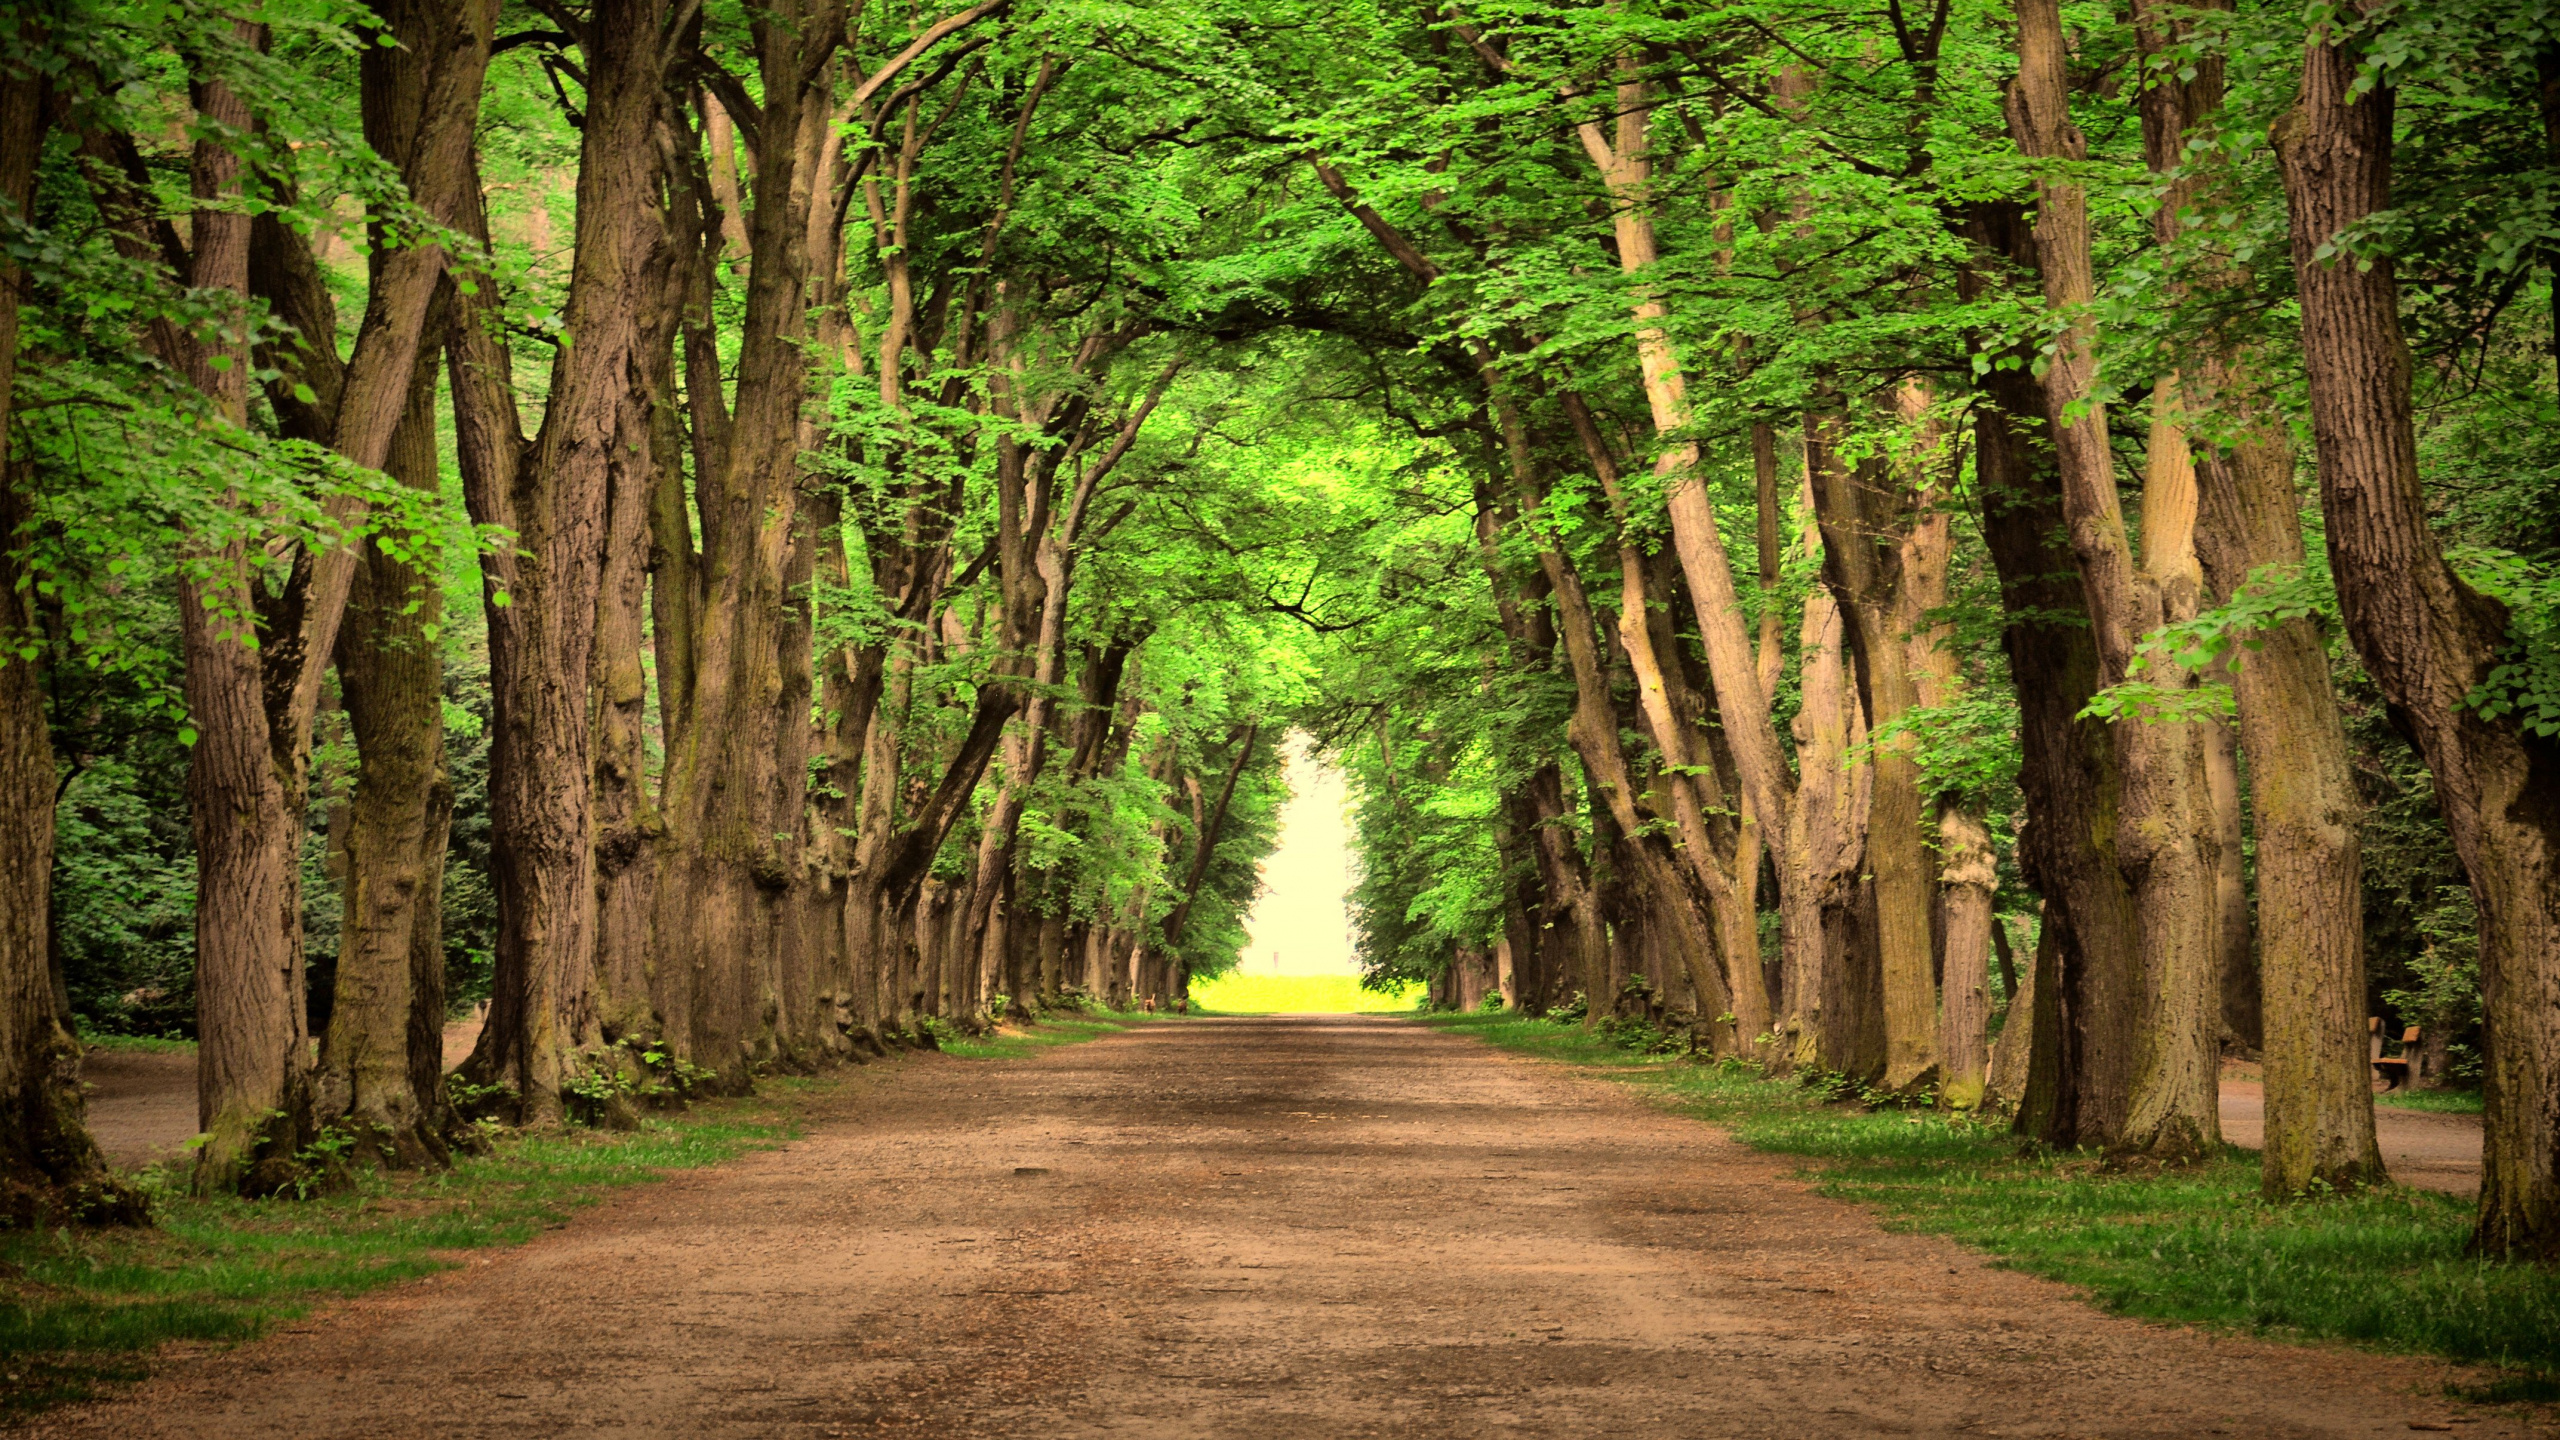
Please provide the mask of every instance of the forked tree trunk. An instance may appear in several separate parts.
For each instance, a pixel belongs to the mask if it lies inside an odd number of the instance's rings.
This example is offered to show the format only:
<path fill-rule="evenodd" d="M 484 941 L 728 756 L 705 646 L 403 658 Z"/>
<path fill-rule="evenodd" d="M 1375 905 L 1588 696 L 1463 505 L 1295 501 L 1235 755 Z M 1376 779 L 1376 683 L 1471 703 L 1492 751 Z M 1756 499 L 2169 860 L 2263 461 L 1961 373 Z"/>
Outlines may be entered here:
<path fill-rule="evenodd" d="M 2059 1147 L 2102 1144 L 2120 1129 L 2129 1101 L 2139 975 L 2132 895 L 2114 853 L 2122 779 L 2112 727 L 2081 714 L 2099 684 L 2097 651 L 2064 529 L 2060 489 L 2041 388 L 2022 365 L 1988 367 L 1975 427 L 1976 495 L 1982 532 L 2000 582 L 2005 621 L 2002 644 L 2020 706 L 2021 786 L 2026 809 L 2017 854 L 2027 880 L 2046 901 L 2037 954 L 2007 1024 L 2024 1051 L 2004 1040 L 2002 1054 L 2023 1053 L 2031 1067 L 2021 1085 L 2002 1089 L 2019 1133 Z M 2032 267 L 2034 249 L 2017 207 L 1984 203 L 1968 215 L 1967 236 L 1994 263 Z M 1962 294 L 1977 301 L 1990 291 L 1978 269 L 1961 276 Z"/>
<path fill-rule="evenodd" d="M 188 661 L 187 699 L 200 736 L 190 768 L 191 812 L 198 839 L 199 1112 L 205 1135 L 193 1179 L 198 1190 L 268 1191 L 293 1179 L 312 1128 L 297 863 L 314 717 L 361 557 L 352 546 L 297 555 L 283 593 L 264 604 L 244 546 L 234 542 L 212 556 L 202 584 L 180 586 L 181 637 Z M 295 313 L 323 398 L 287 427 L 308 426 L 356 468 L 382 469 L 404 412 L 444 256 L 436 246 L 408 245 L 380 257 L 352 356 L 338 365 L 333 325 L 310 325 L 326 303 Z M 490 47 L 494 9 L 471 3 L 448 13 L 420 85 L 389 87 L 386 68 L 367 71 L 367 104 L 385 106 L 415 140 L 401 167 L 412 198 L 432 216 L 455 216 L 466 199 L 468 145 Z M 238 191 L 241 160 L 212 132 L 197 142 L 189 187 L 198 208 L 186 267 L 190 286 L 214 296 L 247 296 L 251 221 L 226 202 Z M 221 338 L 214 349 L 164 326 L 154 333 L 162 355 L 202 393 L 219 423 L 246 423 L 246 335 Z M 246 106 L 218 82 L 195 86 L 197 109 L 219 127 L 248 127 Z M 358 522 L 362 503 L 343 493 L 325 503 L 331 521 Z M 255 27 L 240 26 L 241 39 L 261 41 Z M 255 614 L 267 633 L 249 632 Z"/>
<path fill-rule="evenodd" d="M 1541 538 L 1538 557 L 1557 608 L 1556 627 L 1572 673 L 1576 698 L 1567 738 L 1581 762 L 1597 813 L 1605 813 L 1620 836 L 1614 847 L 1595 842 L 1595 853 L 1615 853 L 1624 908 L 1641 915 L 1676 953 L 1701 998 L 1700 1017 L 1716 1024 L 1716 1046 L 1726 1054 L 1742 1047 L 1730 1022 L 1716 1022 L 1731 1003 L 1718 956 L 1719 942 L 1708 921 L 1712 906 L 1697 868 L 1677 865 L 1660 837 L 1650 833 L 1636 807 L 1637 789 L 1624 747 L 1597 621 L 1574 563 L 1549 539 Z M 1525 425 L 1513 397 L 1502 392 L 1500 377 L 1488 366 L 1483 377 L 1501 432 L 1510 476 L 1530 514 L 1540 512 L 1545 504 Z M 1658 739 L 1685 752 L 1685 731 L 1663 698 L 1661 666 L 1650 655 L 1641 572 L 1632 572 L 1634 621 L 1624 629 L 1647 651 Z M 1585 944 L 1587 1018 L 1594 1021 L 1614 1012 L 1618 989 L 1613 971 L 1590 962 L 1612 960 L 1616 950 L 1602 937 L 1598 945 Z M 1701 856 L 1712 875 L 1714 856 Z"/>
<path fill-rule="evenodd" d="M 1633 280 L 1628 297 L 1645 393 L 1655 433 L 1666 442 L 1654 468 L 1664 492 L 1673 543 L 1699 622 L 1717 709 L 1753 823 L 1764 828 L 1786 826 L 1795 784 L 1778 743 L 1770 705 L 1705 477 L 1698 473 L 1699 447 L 1686 437 L 1694 419 L 1678 348 L 1668 328 L 1669 307 L 1642 277 L 1659 257 L 1652 216 L 1649 124 L 1653 107 L 1652 85 L 1638 76 L 1636 57 L 1629 53 L 1615 61 L 1620 74 L 1614 130 L 1595 119 L 1576 126 L 1584 150 L 1614 198 L 1611 215 L 1620 269 Z M 1801 926 L 1812 921 L 1813 908 L 1781 905 L 1781 928 L 1790 949 L 1817 943 Z M 1802 873 L 1781 865 L 1778 885 L 1782 894 Z"/>
<path fill-rule="evenodd" d="M 442 745 L 440 628 L 442 593 L 438 579 L 377 544 L 368 544 L 351 583 L 335 659 L 360 766 L 342 827 L 333 820 L 333 838 L 343 836 L 347 858 L 343 929 L 330 1018 L 313 1083 L 317 1117 L 350 1128 L 359 1154 L 401 1167 L 443 1163 L 447 1112 L 442 1087 L 442 874 L 452 796 Z M 381 9 L 400 45 L 369 47 L 363 57 L 363 119 L 369 143 L 405 173 L 417 174 L 438 55 L 483 43 L 457 11 L 396 2 Z M 436 442 L 437 367 L 432 346 L 420 344 L 384 468 L 399 483 L 430 493 L 441 485 Z M 450 323 L 446 304 L 431 300 L 421 335 L 438 335 Z M 319 313 L 304 321 L 309 348 L 335 343 Z M 421 951 L 435 954 L 436 982 L 421 989 Z M 386 277 L 389 255 L 377 245 L 370 265 L 377 285 Z"/>
<path fill-rule="evenodd" d="M 2147 72 L 2139 102 L 2145 158 L 2162 191 L 2152 218 L 2154 234 L 2165 251 L 2177 244 L 2203 185 L 2184 153 L 2188 134 L 2221 105 L 2223 61 L 2215 52 L 2173 65 L 2165 64 L 2169 49 L 2191 36 L 2187 8 L 2155 0 L 2135 0 L 2136 38 Z M 2221 1032 L 2226 1039 L 2254 1050 L 2262 1040 L 2252 929 L 2243 871 L 2243 835 L 2236 732 L 2228 722 L 2201 725 L 2196 735 L 2216 840 L 2210 875 Z M 2182 469 L 2190 443 L 2179 410 L 2184 380 L 2171 370 L 2154 381 L 2153 473 L 2165 464 Z M 2226 665 L 2212 666 L 2207 684 L 2229 683 Z M 2183 296 L 2189 285 L 2180 279 L 2172 283 L 2172 296 Z"/>
<path fill-rule="evenodd" d="M 1569 393 L 1561 399 L 1575 433 L 1603 486 L 1618 535 L 1620 590 L 1616 632 L 1634 678 L 1639 723 L 1661 754 L 1661 767 L 1652 778 L 1650 808 L 1676 824 L 1684 884 L 1663 893 L 1657 904 L 1705 911 L 1713 925 L 1708 946 L 1697 946 L 1693 917 L 1675 912 L 1655 927 L 1655 935 L 1683 960 L 1698 1022 L 1709 1028 L 1719 1054 L 1749 1054 L 1770 1028 L 1771 1015 L 1757 954 L 1756 918 L 1742 868 L 1757 861 L 1756 851 L 1739 843 L 1742 826 L 1710 824 L 1729 811 L 1706 736 L 1699 726 L 1701 704 L 1691 692 L 1671 616 L 1670 565 L 1650 566 L 1632 537 L 1617 460 L 1580 397 Z M 1641 853 L 1629 853 L 1630 867 L 1662 883 L 1661 866 Z M 1631 830 L 1630 844 L 1658 854 L 1659 842 Z M 1711 965 L 1720 972 L 1710 984 L 1703 970 Z"/>
<path fill-rule="evenodd" d="M 2410 357 L 2401 331 L 2394 269 L 2388 256 L 2321 257 L 2339 233 L 2390 207 L 2393 93 L 2387 84 L 2356 92 L 2361 44 L 2324 26 L 2308 36 L 2300 98 L 2274 133 L 2286 188 L 2329 554 L 2347 627 L 2363 661 L 2425 759 L 2478 909 L 2486 1055 L 2483 1183 L 2473 1249 L 2488 1255 L 2560 1261 L 2560 747 L 2465 703 L 2506 646 L 2507 614 L 2452 573 L 2431 523 L 2415 451 Z"/>

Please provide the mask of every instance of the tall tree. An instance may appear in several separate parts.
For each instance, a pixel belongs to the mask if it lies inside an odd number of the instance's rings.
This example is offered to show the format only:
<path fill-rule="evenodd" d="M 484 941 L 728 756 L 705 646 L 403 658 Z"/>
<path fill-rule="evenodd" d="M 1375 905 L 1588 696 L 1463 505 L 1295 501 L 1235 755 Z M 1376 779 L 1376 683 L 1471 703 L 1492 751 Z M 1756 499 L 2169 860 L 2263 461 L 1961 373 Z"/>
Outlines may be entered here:
<path fill-rule="evenodd" d="M 2357 248 L 2354 228 L 2392 206 L 2394 85 L 2374 66 L 2383 17 L 2361 6 L 2324 15 L 2306 36 L 2300 94 L 2274 136 L 2282 164 L 2329 559 L 2347 629 L 2366 667 L 2423 754 L 2478 911 L 2481 987 L 2487 1036 L 2483 1185 L 2474 1248 L 2491 1255 L 2560 1260 L 2560 932 L 2560 746 L 2471 700 L 2507 650 L 2509 611 L 2456 575 L 2432 526 L 2416 450 L 2409 358 L 2392 258 Z"/>

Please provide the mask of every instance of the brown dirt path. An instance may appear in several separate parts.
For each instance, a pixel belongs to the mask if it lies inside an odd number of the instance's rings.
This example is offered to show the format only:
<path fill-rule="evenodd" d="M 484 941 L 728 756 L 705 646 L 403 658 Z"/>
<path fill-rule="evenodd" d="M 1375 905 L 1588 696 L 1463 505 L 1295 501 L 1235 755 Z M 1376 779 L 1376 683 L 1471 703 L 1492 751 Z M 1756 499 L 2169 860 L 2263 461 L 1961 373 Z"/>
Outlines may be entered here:
<path fill-rule="evenodd" d="M 1884 1232 L 1860 1209 L 1813 1195 L 1779 1163 L 1642 1102 L 1626 1088 L 1400 1021 L 1328 1015 L 1159 1023 L 1009 1063 L 920 1060 L 862 1076 L 790 1147 L 625 1195 L 528 1246 L 356 1303 L 250 1346 L 179 1360 L 120 1402 L 47 1417 L 38 1434 L 92 1437 L 969 1436 L 1277 1440 L 1513 1436 L 1632 1440 L 1879 1435 L 2378 1436 L 2454 1419 L 2473 1438 L 2527 1434 L 2512 1418 L 2447 1414 L 2442 1365 L 2210 1336 L 2100 1316 L 2057 1286 L 1992 1268 L 1946 1241 Z"/>

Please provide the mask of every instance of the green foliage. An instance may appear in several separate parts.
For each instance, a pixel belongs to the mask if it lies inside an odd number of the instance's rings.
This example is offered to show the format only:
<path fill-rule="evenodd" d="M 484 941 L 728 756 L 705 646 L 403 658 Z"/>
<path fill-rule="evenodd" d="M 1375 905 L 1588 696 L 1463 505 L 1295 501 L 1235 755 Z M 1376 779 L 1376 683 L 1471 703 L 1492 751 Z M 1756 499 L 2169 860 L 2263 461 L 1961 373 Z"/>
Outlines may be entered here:
<path fill-rule="evenodd" d="M 2511 723 L 2527 733 L 2547 739 L 2560 738 L 2560 575 L 2515 555 L 2473 547 L 2456 552 L 2452 558 L 2466 581 L 2504 606 L 2508 615 L 2507 648 L 2485 677 L 2466 695 L 2464 704 L 2488 721 L 2512 717 Z"/>
<path fill-rule="evenodd" d="M 625 1103 L 660 1109 L 680 1107 L 707 1092 L 717 1079 L 716 1072 L 685 1059 L 660 1040 L 643 1042 L 624 1038 L 585 1054 L 583 1068 L 562 1083 L 561 1091 L 570 1119 L 590 1127 L 620 1120 Z"/>
<path fill-rule="evenodd" d="M 2444 886 L 2439 889 L 2435 904 L 2417 915 L 2414 924 L 2425 946 L 2407 959 L 2408 986 L 2383 989 L 2381 998 L 2404 1021 L 2437 1033 L 2459 1037 L 2448 1044 L 2447 1078 L 2459 1084 L 2477 1085 L 2482 1075 L 2483 1059 L 2474 1040 L 2482 1017 L 2478 941 L 2478 919 L 2468 887 Z"/>

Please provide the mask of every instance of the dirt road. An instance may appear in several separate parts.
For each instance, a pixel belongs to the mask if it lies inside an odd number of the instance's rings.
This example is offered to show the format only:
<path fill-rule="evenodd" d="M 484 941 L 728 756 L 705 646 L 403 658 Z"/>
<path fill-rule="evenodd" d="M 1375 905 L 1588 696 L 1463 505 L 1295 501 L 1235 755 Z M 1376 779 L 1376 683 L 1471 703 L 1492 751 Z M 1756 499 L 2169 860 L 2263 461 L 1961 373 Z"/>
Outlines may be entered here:
<path fill-rule="evenodd" d="M 940 1436 L 1333 1439 L 1337 1437 L 1769 1437 L 1909 1435 L 2380 1436 L 2446 1420 L 2439 1365 L 2207 1336 L 2102 1317 L 2056 1286 L 1994 1269 L 1945 1241 L 1882 1232 L 1861 1210 L 1812 1195 L 1779 1164 L 1638 1101 L 1626 1089 L 1403 1022 L 1339 1015 L 1160 1024 L 1006 1063 L 919 1060 L 863 1077 L 800 1143 L 618 1198 L 532 1245 L 357 1303 L 242 1349 L 181 1360 L 117 1404 L 50 1416 L 40 1434 L 121 1437 Z M 2494 1414 L 2460 1426 L 2473 1438 L 2526 1433 Z"/>

